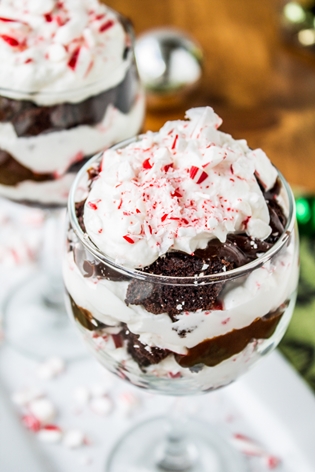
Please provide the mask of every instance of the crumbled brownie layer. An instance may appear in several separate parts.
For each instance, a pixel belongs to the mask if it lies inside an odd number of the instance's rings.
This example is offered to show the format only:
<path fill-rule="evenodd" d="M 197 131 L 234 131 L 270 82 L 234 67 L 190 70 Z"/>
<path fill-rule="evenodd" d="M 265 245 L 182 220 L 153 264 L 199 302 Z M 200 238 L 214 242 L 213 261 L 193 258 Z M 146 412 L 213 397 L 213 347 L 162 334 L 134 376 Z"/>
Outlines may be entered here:
<path fill-rule="evenodd" d="M 170 351 L 158 348 L 159 347 L 150 347 L 141 343 L 138 335 L 134 334 L 125 326 L 120 334 L 126 342 L 127 346 L 127 351 L 142 369 L 149 366 L 153 364 L 157 364 L 166 358 L 170 353 Z"/>
<path fill-rule="evenodd" d="M 107 108 L 110 104 L 124 113 L 129 113 L 135 101 L 137 90 L 136 85 L 138 81 L 137 72 L 134 64 L 132 64 L 122 82 L 116 86 L 97 95 L 75 104 L 68 103 L 64 103 L 52 106 L 40 106 L 31 101 L 23 100 L 16 100 L 0 96 L 0 122 L 11 122 L 15 129 L 17 136 L 22 137 L 36 136 L 40 134 L 57 131 L 70 129 L 80 125 L 88 125 L 92 126 L 101 122 L 105 114 Z"/>
<path fill-rule="evenodd" d="M 20 163 L 9 153 L 0 149 L 0 184 L 8 186 L 14 186 L 24 181 L 43 182 L 54 180 L 56 180 L 56 176 L 52 173 L 37 173 L 26 167 Z M 82 166 L 89 160 L 91 156 L 86 156 L 79 161 L 71 165 L 67 171 L 67 173 L 76 173 L 79 169 Z"/>
<path fill-rule="evenodd" d="M 176 315 L 185 311 L 210 310 L 216 305 L 218 297 L 223 287 L 223 282 L 204 285 L 182 285 L 162 284 L 152 283 L 134 279 L 129 283 L 125 301 L 127 305 L 141 305 L 148 311 L 155 314 L 166 313 L 175 321 Z M 225 270 L 231 270 L 234 266 L 229 262 L 215 255 L 205 259 L 193 256 L 180 252 L 170 252 L 156 261 L 151 265 L 143 269 L 143 272 L 160 275 L 171 275 L 177 277 L 197 276 L 219 273 Z"/>

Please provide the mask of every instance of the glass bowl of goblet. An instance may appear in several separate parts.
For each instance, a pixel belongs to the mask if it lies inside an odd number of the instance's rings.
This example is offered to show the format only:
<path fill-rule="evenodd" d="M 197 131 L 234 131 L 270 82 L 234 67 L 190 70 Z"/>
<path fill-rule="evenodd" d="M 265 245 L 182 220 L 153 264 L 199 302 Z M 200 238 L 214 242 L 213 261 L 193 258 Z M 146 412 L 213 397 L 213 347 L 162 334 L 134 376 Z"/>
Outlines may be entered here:
<path fill-rule="evenodd" d="M 6 339 L 13 346 L 24 353 L 38 357 L 46 357 L 57 353 L 68 358 L 76 357 L 75 338 L 71 343 L 72 330 L 68 328 L 68 318 L 65 314 L 61 268 L 63 223 L 69 190 L 78 170 L 94 154 L 120 141 L 136 134 L 141 128 L 144 115 L 144 95 L 137 71 L 134 54 L 134 35 L 132 25 L 123 17 L 108 8 L 110 22 L 121 29 L 119 41 L 124 40 L 117 50 L 123 49 L 112 71 L 106 73 L 106 63 L 93 76 L 93 80 L 86 79 L 76 87 L 70 89 L 66 82 L 63 89 L 50 90 L 48 85 L 43 89 L 33 90 L 19 90 L 8 88 L 0 88 L 0 196 L 10 201 L 44 210 L 43 242 L 38 255 L 39 266 L 26 281 L 22 282 L 7 295 L 3 308 Z M 64 335 L 68 342 L 60 342 Z"/>
<path fill-rule="evenodd" d="M 98 249 L 85 232 L 82 213 L 92 180 L 97 174 L 103 155 L 98 155 L 91 159 L 80 171 L 70 193 L 68 207 L 69 223 L 67 229 L 67 241 L 63 264 L 68 310 L 90 351 L 105 368 L 131 384 L 156 394 L 175 396 L 195 395 L 212 391 L 231 383 L 277 346 L 288 326 L 295 304 L 298 276 L 298 237 L 296 228 L 294 199 L 289 186 L 282 175 L 278 174 L 281 199 L 285 207 L 287 219 L 284 231 L 268 251 L 245 265 L 224 272 L 196 277 L 179 277 L 165 276 L 126 267 L 119 264 Z M 185 420 L 177 415 L 173 418 L 156 418 L 138 425 L 123 437 L 108 460 L 107 470 L 111 472 L 135 470 L 156 471 L 208 471 L 209 457 L 217 456 L 215 471 L 247 471 L 242 458 L 225 442 L 223 446 L 217 434 L 212 434 L 206 425 L 192 419 Z M 134 140 L 128 140 L 113 147 L 115 149 L 125 146 Z M 225 258 L 233 257 L 232 248 Z M 213 245 L 214 250 L 221 251 L 219 246 Z"/>

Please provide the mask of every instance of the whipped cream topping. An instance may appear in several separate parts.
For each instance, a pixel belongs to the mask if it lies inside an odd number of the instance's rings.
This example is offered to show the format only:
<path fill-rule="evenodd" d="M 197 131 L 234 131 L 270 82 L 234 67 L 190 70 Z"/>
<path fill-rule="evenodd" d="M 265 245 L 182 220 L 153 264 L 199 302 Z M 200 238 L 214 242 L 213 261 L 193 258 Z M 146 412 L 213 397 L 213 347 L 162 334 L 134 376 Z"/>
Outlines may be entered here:
<path fill-rule="evenodd" d="M 84 220 L 88 235 L 102 252 L 119 263 L 132 268 L 145 267 L 170 250 L 179 250 L 191 254 L 198 248 L 205 248 L 210 239 L 217 238 L 223 243 L 229 233 L 244 231 L 251 237 L 264 240 L 270 233 L 268 207 L 256 179 L 256 175 L 266 190 L 271 189 L 277 179 L 277 172 L 261 149 L 250 150 L 245 140 L 235 140 L 229 135 L 218 130 L 222 121 L 210 107 L 190 109 L 185 113 L 188 120 L 167 122 L 157 134 L 149 132 L 133 143 L 124 148 L 106 150 L 103 156 L 99 177 L 94 181 L 85 205 Z"/>
<path fill-rule="evenodd" d="M 62 91 L 67 92 L 66 96 L 60 97 L 59 101 L 78 102 L 92 95 L 91 86 L 94 94 L 117 85 L 123 79 L 130 60 L 124 60 L 123 56 L 128 40 L 125 32 L 115 13 L 97 0 L 0 0 L 0 61 L 2 65 L 0 72 L 0 87 L 8 90 L 1 90 L 1 94 L 13 98 L 21 98 L 22 93 L 17 96 L 14 92 L 32 92 L 32 100 L 39 104 L 47 105 L 59 102 L 54 94 Z"/>

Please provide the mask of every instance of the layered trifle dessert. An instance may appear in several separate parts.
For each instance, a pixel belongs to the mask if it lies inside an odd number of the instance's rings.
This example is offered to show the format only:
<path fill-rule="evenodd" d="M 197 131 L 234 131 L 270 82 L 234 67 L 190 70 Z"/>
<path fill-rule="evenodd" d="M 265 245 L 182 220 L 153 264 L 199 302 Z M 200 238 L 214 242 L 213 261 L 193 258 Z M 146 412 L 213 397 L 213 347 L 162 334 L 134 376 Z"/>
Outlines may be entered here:
<path fill-rule="evenodd" d="M 0 195 L 15 200 L 38 205 L 65 205 L 69 189 L 75 174 L 82 163 L 97 152 L 138 132 L 143 119 L 144 102 L 134 61 L 132 28 L 128 22 L 97 0 L 25 0 L 1 0 L 0 8 Z"/>
<path fill-rule="evenodd" d="M 262 150 L 249 148 L 245 140 L 236 140 L 218 129 L 222 121 L 210 107 L 187 110 L 186 120 L 169 121 L 156 133 L 148 133 L 116 146 L 90 161 L 80 173 L 70 196 L 69 208 L 70 224 L 67 236 L 68 243 L 64 263 L 64 278 L 72 314 L 86 341 L 101 362 L 135 384 L 170 393 L 176 383 L 186 391 L 215 389 L 230 382 L 279 342 L 289 321 L 293 308 L 298 276 L 297 239 L 294 230 L 294 204 L 289 187 Z"/>

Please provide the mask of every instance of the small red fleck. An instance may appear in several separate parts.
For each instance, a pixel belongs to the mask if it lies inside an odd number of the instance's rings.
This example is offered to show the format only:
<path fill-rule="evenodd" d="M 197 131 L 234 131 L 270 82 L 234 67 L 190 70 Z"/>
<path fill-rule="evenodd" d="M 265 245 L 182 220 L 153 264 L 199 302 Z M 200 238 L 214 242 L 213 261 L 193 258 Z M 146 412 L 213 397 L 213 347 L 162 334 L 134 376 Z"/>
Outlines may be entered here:
<path fill-rule="evenodd" d="M 232 182 L 235 182 L 235 179 L 232 178 L 228 179 Z"/>
<path fill-rule="evenodd" d="M 175 190 L 171 195 L 172 197 L 176 197 L 181 198 L 182 196 L 182 195 L 179 191 L 179 189 L 175 189 Z"/>
<path fill-rule="evenodd" d="M 187 219 L 183 218 L 180 220 L 185 224 L 189 224 L 189 221 Z"/>
<path fill-rule="evenodd" d="M 152 167 L 151 163 L 150 162 L 149 158 L 147 159 L 144 161 L 143 161 L 142 165 L 144 169 L 151 169 Z"/>
<path fill-rule="evenodd" d="M 161 218 L 161 220 L 163 223 L 166 219 L 168 215 L 169 214 L 164 214 Z"/>
<path fill-rule="evenodd" d="M 51 13 L 48 13 L 44 14 L 44 15 L 46 22 L 52 22 L 52 18 L 53 20 Z"/>
<path fill-rule="evenodd" d="M 104 231 L 103 230 L 101 227 L 98 231 L 99 235 L 100 234 Z"/>
<path fill-rule="evenodd" d="M 117 208 L 120 209 L 121 209 L 123 201 L 121 198 L 119 204 Z"/>
<path fill-rule="evenodd" d="M 42 429 L 48 431 L 61 431 L 60 427 L 59 427 L 56 425 L 50 424 L 46 424 L 48 425 L 44 425 Z"/>
<path fill-rule="evenodd" d="M 226 325 L 230 320 L 230 317 L 227 318 L 221 322 L 222 325 Z"/>
<path fill-rule="evenodd" d="M 149 224 L 148 227 L 150 234 L 152 234 L 152 228 Z"/>
<path fill-rule="evenodd" d="M 93 210 L 97 210 L 98 208 L 98 207 L 95 203 L 89 202 L 87 203 L 89 207 Z"/>
<path fill-rule="evenodd" d="M 278 467 L 281 461 L 280 460 L 280 459 L 274 456 L 271 456 L 267 457 L 267 465 L 270 470 L 274 469 Z"/>
<path fill-rule="evenodd" d="M 197 184 L 201 184 L 203 181 L 207 179 L 208 175 L 205 171 L 202 171 L 202 172 L 198 180 L 197 179 Z"/>
<path fill-rule="evenodd" d="M 230 166 L 230 171 L 234 176 L 234 171 L 232 163 Z"/>
<path fill-rule="evenodd" d="M 181 373 L 179 372 L 175 373 L 169 372 L 169 376 L 172 378 L 181 378 Z"/>
<path fill-rule="evenodd" d="M 41 424 L 40 422 L 35 416 L 31 415 L 24 415 L 22 418 L 22 422 L 26 428 L 34 432 L 38 432 L 41 428 Z"/>
<path fill-rule="evenodd" d="M 171 168 L 173 168 L 173 163 L 172 163 L 165 165 L 163 168 L 164 172 L 169 172 L 167 171 Z"/>
<path fill-rule="evenodd" d="M 243 225 L 245 229 L 247 229 L 249 221 L 250 221 L 251 217 L 249 216 L 245 218 L 242 222 Z"/>
<path fill-rule="evenodd" d="M 103 32 L 109 29 L 114 25 L 114 21 L 112 20 L 108 20 L 108 21 L 104 23 L 104 24 L 100 26 L 99 31 L 102 32 Z"/>
<path fill-rule="evenodd" d="M 78 47 L 73 53 L 71 57 L 68 62 L 68 67 L 73 70 L 75 70 L 75 69 L 78 59 L 80 51 L 80 47 Z"/>
<path fill-rule="evenodd" d="M 197 168 L 199 167 L 193 166 L 190 169 L 189 174 L 190 172 L 190 178 L 193 179 L 194 179 L 194 178 L 196 175 L 199 169 Z"/>
<path fill-rule="evenodd" d="M 104 14 L 100 14 L 95 17 L 96 20 L 100 20 L 104 18 L 106 16 Z"/>
<path fill-rule="evenodd" d="M 129 236 L 128 235 L 124 235 L 123 237 L 128 243 L 133 244 L 134 244 L 134 240 Z"/>
<path fill-rule="evenodd" d="M 209 311 L 205 311 L 204 313 L 206 316 L 211 314 L 211 312 Z"/>
<path fill-rule="evenodd" d="M 136 209 L 136 213 L 138 213 L 138 214 L 142 212 L 137 208 Z"/>
<path fill-rule="evenodd" d="M 0 17 L 0 21 L 7 22 L 16 22 L 16 20 L 8 18 L 2 17 Z"/>
<path fill-rule="evenodd" d="M 19 46 L 20 43 L 14 38 L 10 36 L 6 35 L 0 35 L 1 38 L 8 44 L 13 47 L 15 47 Z"/>
<path fill-rule="evenodd" d="M 33 61 L 33 59 L 29 58 L 25 60 L 25 64 L 32 63 Z"/>
<path fill-rule="evenodd" d="M 173 149 L 171 150 L 175 149 L 178 138 L 178 135 L 175 136 L 171 149 Z"/>
<path fill-rule="evenodd" d="M 112 334 L 112 338 L 114 342 L 115 346 L 115 348 L 119 348 L 123 347 L 123 342 L 122 338 L 120 334 Z"/>

